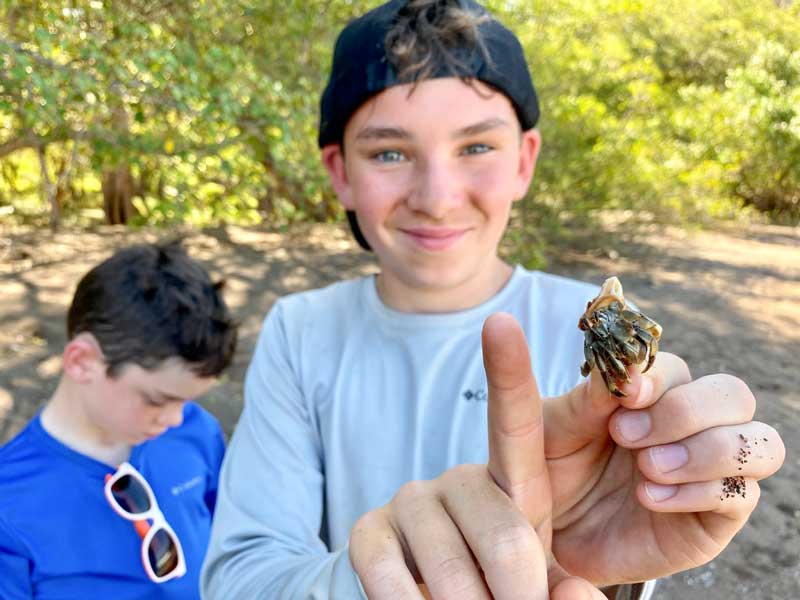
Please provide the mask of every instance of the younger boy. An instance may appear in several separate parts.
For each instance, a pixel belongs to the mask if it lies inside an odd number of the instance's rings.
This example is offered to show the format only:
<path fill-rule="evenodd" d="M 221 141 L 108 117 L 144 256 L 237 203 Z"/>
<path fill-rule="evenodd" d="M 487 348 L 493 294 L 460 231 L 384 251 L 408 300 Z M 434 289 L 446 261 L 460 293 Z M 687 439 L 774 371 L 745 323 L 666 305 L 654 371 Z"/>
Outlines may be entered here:
<path fill-rule="evenodd" d="M 198 581 L 216 499 L 218 472 L 224 451 L 224 441 L 218 421 L 191 400 L 207 393 L 231 360 L 236 344 L 236 327 L 220 293 L 220 288 L 178 243 L 136 245 L 121 250 L 89 271 L 79 283 L 67 315 L 68 341 L 63 352 L 62 374 L 56 390 L 41 412 L 17 436 L 0 449 L 0 599 L 13 600 L 25 598 L 85 600 L 89 598 L 139 599 L 198 598 Z"/>

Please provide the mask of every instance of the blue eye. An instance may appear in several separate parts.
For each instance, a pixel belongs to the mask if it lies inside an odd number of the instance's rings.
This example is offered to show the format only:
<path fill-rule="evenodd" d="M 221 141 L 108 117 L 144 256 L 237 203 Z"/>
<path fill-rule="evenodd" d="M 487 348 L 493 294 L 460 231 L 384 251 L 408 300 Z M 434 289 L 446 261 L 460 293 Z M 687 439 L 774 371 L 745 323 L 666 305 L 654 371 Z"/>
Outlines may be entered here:
<path fill-rule="evenodd" d="M 488 152 L 493 148 L 486 144 L 478 143 L 480 144 L 472 144 L 468 146 L 464 149 L 463 153 L 468 155 L 477 154 L 482 154 Z"/>
<path fill-rule="evenodd" d="M 405 157 L 401 152 L 394 150 L 388 150 L 386 151 L 382 151 L 374 154 L 373 158 L 379 162 L 384 163 L 391 163 L 403 161 Z"/>

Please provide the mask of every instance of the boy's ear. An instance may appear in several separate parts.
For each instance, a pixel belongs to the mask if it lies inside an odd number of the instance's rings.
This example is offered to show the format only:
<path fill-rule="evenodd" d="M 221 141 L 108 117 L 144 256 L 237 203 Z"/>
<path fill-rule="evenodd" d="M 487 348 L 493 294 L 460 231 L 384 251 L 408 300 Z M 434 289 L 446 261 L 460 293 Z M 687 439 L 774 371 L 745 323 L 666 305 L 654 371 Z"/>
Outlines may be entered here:
<path fill-rule="evenodd" d="M 354 210 L 353 202 L 345 166 L 344 155 L 342 149 L 341 144 L 331 144 L 321 148 L 321 160 L 327 171 L 333 187 L 342 205 L 348 210 Z"/>
<path fill-rule="evenodd" d="M 514 200 L 516 201 L 525 196 L 532 180 L 534 174 L 536 163 L 541 145 L 541 136 L 538 129 L 531 129 L 523 132 L 521 138 L 519 162 L 517 176 L 518 180 L 518 184 Z"/>
<path fill-rule="evenodd" d="M 76 383 L 83 384 L 90 383 L 100 375 L 104 375 L 106 371 L 106 366 L 100 346 L 96 339 L 91 333 L 84 332 L 77 335 L 66 344 L 62 357 L 62 367 L 63 373 Z"/>

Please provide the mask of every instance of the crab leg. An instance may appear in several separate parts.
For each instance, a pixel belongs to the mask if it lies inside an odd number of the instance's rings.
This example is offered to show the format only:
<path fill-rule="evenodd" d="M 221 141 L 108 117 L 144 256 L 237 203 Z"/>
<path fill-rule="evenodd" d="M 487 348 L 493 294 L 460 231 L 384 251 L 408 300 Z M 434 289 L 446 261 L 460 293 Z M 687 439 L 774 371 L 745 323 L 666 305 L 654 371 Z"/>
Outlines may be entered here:
<path fill-rule="evenodd" d="M 642 372 L 646 372 L 651 368 L 654 363 L 658 349 L 658 339 L 653 339 L 650 344 L 648 348 L 648 355 L 649 353 L 647 364 Z"/>
<path fill-rule="evenodd" d="M 595 362 L 594 353 L 591 347 L 588 337 L 584 337 L 584 353 L 585 361 L 581 367 L 581 373 L 583 377 L 588 376 L 591 371 L 595 366 Z"/>

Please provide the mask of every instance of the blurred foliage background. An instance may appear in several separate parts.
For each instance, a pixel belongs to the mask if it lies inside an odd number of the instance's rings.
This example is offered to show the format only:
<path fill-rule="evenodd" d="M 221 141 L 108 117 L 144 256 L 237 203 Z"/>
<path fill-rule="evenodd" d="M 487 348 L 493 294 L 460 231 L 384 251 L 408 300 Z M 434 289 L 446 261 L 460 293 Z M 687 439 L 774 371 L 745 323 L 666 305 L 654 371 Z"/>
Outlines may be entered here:
<path fill-rule="evenodd" d="M 94 223 L 204 226 L 230 222 L 279 226 L 299 221 L 334 221 L 343 217 L 320 166 L 316 144 L 318 98 L 326 80 L 334 37 L 344 23 L 379 2 L 351 0 L 0 0 L 0 221 L 46 226 L 90 227 Z M 795 223 L 800 219 L 800 5 L 790 0 L 495 0 L 485 4 L 521 37 L 542 102 L 543 152 L 529 197 L 518 209 L 510 234 L 511 244 L 529 248 L 533 263 L 542 230 L 557 231 L 574 220 L 592 223 L 598 212 L 612 209 L 650 219 L 690 223 L 746 216 Z"/>

